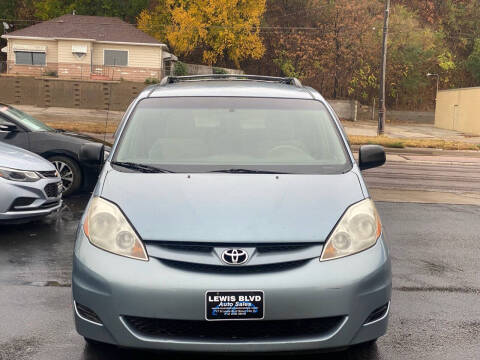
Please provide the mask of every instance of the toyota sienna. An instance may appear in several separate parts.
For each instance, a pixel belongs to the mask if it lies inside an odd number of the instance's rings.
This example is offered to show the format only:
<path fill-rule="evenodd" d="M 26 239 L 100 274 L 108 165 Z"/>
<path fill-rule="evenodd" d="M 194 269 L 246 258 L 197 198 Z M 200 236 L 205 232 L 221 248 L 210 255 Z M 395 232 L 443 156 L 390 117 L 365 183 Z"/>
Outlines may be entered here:
<path fill-rule="evenodd" d="M 128 108 L 116 134 L 116 140 L 79 226 L 75 243 L 72 284 L 76 330 L 91 343 L 107 343 L 126 347 L 184 351 L 229 352 L 270 352 L 336 349 L 363 343 L 372 343 L 386 332 L 390 305 L 391 285 L 390 261 L 379 215 L 364 183 L 360 170 L 382 165 L 386 161 L 383 148 L 371 144 L 360 148 L 358 162 L 354 158 L 339 120 L 329 104 L 314 89 L 302 85 L 297 79 L 239 75 L 209 75 L 185 77 L 167 77 L 159 84 L 145 89 Z M 82 155 L 87 158 L 103 159 L 90 145 Z"/>

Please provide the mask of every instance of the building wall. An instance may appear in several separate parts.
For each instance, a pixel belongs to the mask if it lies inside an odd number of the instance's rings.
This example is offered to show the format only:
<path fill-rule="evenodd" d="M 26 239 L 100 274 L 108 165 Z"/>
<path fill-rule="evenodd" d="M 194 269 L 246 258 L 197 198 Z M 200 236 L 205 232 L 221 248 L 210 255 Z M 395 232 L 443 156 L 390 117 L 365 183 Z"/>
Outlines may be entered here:
<path fill-rule="evenodd" d="M 141 82 L 148 78 L 162 79 L 163 73 L 162 48 L 158 46 L 128 45 L 95 43 L 87 41 L 65 40 L 49 41 L 8 39 L 7 73 L 12 74 L 35 76 L 41 76 L 53 71 L 57 73 L 59 78 L 71 79 L 122 80 Z M 14 64 L 15 56 L 13 50 L 15 44 L 22 45 L 31 45 L 46 46 L 46 66 L 18 65 Z M 129 51 L 128 66 L 124 67 L 119 66 L 113 67 L 103 65 L 103 49 L 124 50 Z M 80 58 L 72 53 L 72 45 L 87 45 L 87 54 Z"/>
<path fill-rule="evenodd" d="M 33 40 L 13 39 L 9 39 L 7 45 L 7 73 L 12 74 L 17 74 L 37 76 L 43 75 L 50 71 L 57 71 L 58 57 L 58 48 L 56 40 L 51 41 L 45 40 Z M 15 57 L 14 50 L 15 45 L 25 45 L 46 46 L 46 66 L 17 65 L 15 63 Z"/>
<path fill-rule="evenodd" d="M 90 76 L 91 65 L 92 44 L 91 42 L 85 41 L 58 40 L 58 76 L 62 78 L 67 78 L 82 79 Z M 87 50 L 86 54 L 80 57 L 76 55 L 72 52 L 72 46 L 82 45 L 86 46 Z"/>
<path fill-rule="evenodd" d="M 141 68 L 141 67 L 158 69 L 158 70 L 162 68 L 162 48 L 158 46 L 128 45 L 113 44 L 95 43 L 93 47 L 93 65 L 104 65 L 104 49 L 115 50 L 126 50 L 129 52 L 128 57 L 128 67 L 134 67 Z"/>
<path fill-rule="evenodd" d="M 435 126 L 439 128 L 455 130 L 471 134 L 480 134 L 480 117 L 479 113 L 480 91 L 480 87 L 473 88 L 468 88 L 448 90 L 439 91 L 437 98 L 437 101 L 435 115 Z"/>

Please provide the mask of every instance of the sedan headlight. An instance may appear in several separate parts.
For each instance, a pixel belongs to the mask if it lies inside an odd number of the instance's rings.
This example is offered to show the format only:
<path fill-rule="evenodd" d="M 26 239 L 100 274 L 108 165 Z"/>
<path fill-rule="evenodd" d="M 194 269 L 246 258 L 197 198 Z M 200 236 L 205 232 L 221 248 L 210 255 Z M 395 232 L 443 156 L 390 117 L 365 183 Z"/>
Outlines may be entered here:
<path fill-rule="evenodd" d="M 94 245 L 102 249 L 119 255 L 141 260 L 148 261 L 148 257 L 142 242 L 124 215 L 116 205 L 106 200 L 95 196 L 92 200 L 87 213 L 83 227 L 85 233 L 90 242 Z"/>
<path fill-rule="evenodd" d="M 32 171 L 25 171 L 7 168 L 0 167 L 0 177 L 7 179 L 7 180 L 23 182 L 34 182 L 40 179 L 41 178 L 36 172 Z"/>
<path fill-rule="evenodd" d="M 371 199 L 366 199 L 351 206 L 342 217 L 327 241 L 320 259 L 320 261 L 332 260 L 357 253 L 367 249 L 375 245 L 381 233 L 382 229 L 381 222 L 374 204 Z"/>

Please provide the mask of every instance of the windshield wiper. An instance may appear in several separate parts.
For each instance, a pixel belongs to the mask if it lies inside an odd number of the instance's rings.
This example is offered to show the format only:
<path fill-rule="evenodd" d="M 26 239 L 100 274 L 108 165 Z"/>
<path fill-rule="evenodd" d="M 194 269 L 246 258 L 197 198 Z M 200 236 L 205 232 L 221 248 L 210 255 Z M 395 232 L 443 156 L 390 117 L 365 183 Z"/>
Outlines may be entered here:
<path fill-rule="evenodd" d="M 111 164 L 134 170 L 145 173 L 173 173 L 173 171 L 168 170 L 149 165 L 145 164 L 129 162 L 112 162 Z"/>
<path fill-rule="evenodd" d="M 250 174 L 287 174 L 284 172 L 280 172 L 272 171 L 257 169 L 258 170 L 253 169 L 233 168 L 229 169 L 224 169 L 211 171 L 209 172 L 216 173 L 229 173 Z"/>

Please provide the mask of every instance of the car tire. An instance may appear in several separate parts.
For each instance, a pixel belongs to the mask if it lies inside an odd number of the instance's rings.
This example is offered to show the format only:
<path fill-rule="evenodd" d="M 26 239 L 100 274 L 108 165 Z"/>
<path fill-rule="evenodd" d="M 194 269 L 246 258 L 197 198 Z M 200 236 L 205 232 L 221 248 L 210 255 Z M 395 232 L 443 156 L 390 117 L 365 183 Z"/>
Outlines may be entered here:
<path fill-rule="evenodd" d="M 47 159 L 53 163 L 59 172 L 62 179 L 63 187 L 63 196 L 67 197 L 73 194 L 78 191 L 82 183 L 83 178 L 82 173 L 80 167 L 76 161 L 68 157 L 64 156 L 53 156 Z"/>

